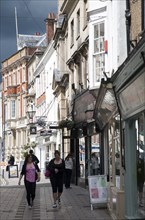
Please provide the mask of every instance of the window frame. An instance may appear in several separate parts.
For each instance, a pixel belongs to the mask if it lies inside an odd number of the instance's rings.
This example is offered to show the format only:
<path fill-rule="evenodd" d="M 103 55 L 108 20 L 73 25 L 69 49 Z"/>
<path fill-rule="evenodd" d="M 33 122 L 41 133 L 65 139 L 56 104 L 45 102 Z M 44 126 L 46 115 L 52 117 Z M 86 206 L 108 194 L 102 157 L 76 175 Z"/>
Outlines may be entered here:
<path fill-rule="evenodd" d="M 102 74 L 105 69 L 105 51 L 104 47 L 105 37 L 105 21 L 103 20 L 99 22 L 94 24 L 93 27 L 93 59 L 94 79 L 95 83 L 100 83 L 101 81 L 101 77 L 102 79 L 104 75 Z M 95 36 L 95 28 L 98 27 L 98 36 Z M 101 26 L 103 23 L 103 36 L 101 33 Z M 95 47 L 96 42 L 98 42 L 98 51 L 97 50 L 96 51 L 97 47 Z M 98 56 L 98 67 L 97 67 L 96 63 L 97 65 L 97 59 L 96 59 Z M 103 66 L 102 64 L 103 62 Z M 100 71 L 97 71 L 98 70 Z"/>
<path fill-rule="evenodd" d="M 11 100 L 11 118 L 15 118 L 16 116 L 16 100 Z"/>

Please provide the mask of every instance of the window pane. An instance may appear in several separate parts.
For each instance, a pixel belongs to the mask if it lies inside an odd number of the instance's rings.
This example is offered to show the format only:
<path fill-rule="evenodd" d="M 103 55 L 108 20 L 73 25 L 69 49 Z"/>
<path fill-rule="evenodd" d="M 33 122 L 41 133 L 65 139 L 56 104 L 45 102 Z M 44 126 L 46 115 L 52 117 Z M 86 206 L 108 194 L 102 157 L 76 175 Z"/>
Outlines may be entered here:
<path fill-rule="evenodd" d="M 15 100 L 12 100 L 11 103 L 11 116 L 14 117 L 15 117 Z"/>
<path fill-rule="evenodd" d="M 101 23 L 100 26 L 100 36 L 104 36 L 104 23 Z"/>
<path fill-rule="evenodd" d="M 104 38 L 102 38 L 104 37 L 100 38 L 100 52 L 104 51 Z"/>
<path fill-rule="evenodd" d="M 94 38 L 98 38 L 99 36 L 99 34 L 98 25 L 95 25 L 94 28 Z"/>
<path fill-rule="evenodd" d="M 98 40 L 94 40 L 94 53 L 96 53 L 100 52 L 100 47 L 99 49 L 100 44 L 99 46 L 100 42 L 99 44 L 99 38 Z"/>
<path fill-rule="evenodd" d="M 99 54 L 94 57 L 94 62 L 95 76 L 95 80 L 96 82 L 100 82 L 104 75 L 103 74 L 105 62 L 105 57 L 104 52 L 103 54 Z"/>

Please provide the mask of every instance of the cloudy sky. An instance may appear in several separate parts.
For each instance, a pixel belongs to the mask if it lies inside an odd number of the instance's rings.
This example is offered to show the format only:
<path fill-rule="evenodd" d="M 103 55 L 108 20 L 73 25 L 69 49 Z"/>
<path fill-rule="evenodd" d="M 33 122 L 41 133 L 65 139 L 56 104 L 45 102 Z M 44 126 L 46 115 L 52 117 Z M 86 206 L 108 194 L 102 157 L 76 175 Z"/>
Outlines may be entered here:
<path fill-rule="evenodd" d="M 18 33 L 21 34 L 28 34 L 32 35 L 36 32 L 40 32 L 41 35 L 45 33 L 45 24 L 44 20 L 47 16 L 49 12 L 54 12 L 55 15 L 57 12 L 57 0 L 0 0 L 0 62 L 7 58 L 17 51 L 16 46 L 16 35 L 15 14 L 15 6 L 17 10 L 18 26 Z"/>

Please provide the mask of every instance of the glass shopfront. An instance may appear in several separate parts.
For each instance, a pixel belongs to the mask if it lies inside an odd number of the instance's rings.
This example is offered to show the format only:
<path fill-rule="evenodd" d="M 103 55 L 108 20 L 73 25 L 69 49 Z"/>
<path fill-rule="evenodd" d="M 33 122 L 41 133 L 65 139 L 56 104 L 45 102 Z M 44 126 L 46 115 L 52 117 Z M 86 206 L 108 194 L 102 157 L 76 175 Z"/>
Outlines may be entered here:
<path fill-rule="evenodd" d="M 91 136 L 91 148 L 89 154 L 88 152 L 88 157 L 86 157 L 85 142 L 85 137 L 80 138 L 79 141 L 79 155 L 80 173 L 80 177 L 83 178 L 88 177 L 88 175 L 95 175 L 99 174 L 100 164 L 100 150 L 99 139 L 99 135 L 96 134 L 96 135 Z M 87 170 L 86 168 L 87 166 Z"/>

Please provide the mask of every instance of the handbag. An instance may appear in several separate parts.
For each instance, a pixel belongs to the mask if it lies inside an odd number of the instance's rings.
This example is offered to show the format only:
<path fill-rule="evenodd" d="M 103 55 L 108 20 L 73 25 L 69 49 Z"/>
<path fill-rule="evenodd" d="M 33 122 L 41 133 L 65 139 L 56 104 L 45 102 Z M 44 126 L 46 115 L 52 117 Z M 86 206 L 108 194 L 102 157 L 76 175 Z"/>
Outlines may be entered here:
<path fill-rule="evenodd" d="M 45 177 L 48 177 L 46 178 L 50 177 L 51 173 L 49 169 L 48 168 L 45 172 Z"/>

